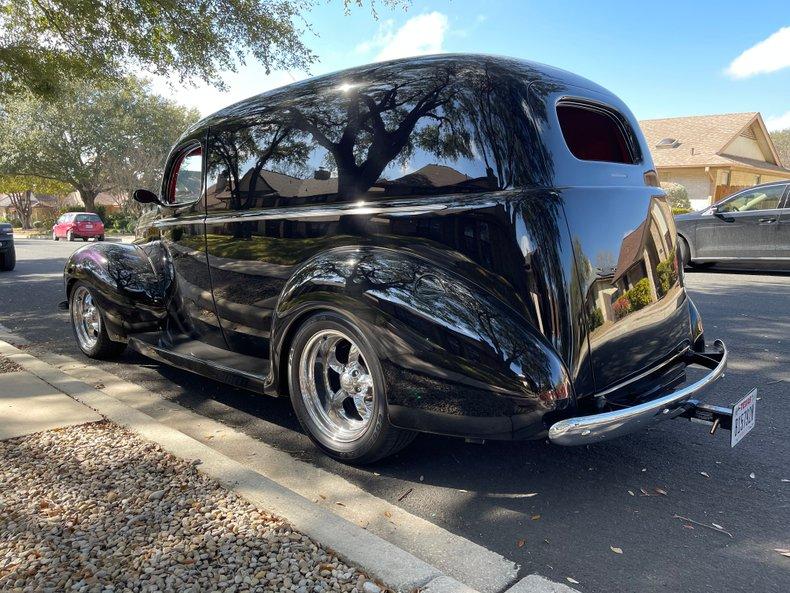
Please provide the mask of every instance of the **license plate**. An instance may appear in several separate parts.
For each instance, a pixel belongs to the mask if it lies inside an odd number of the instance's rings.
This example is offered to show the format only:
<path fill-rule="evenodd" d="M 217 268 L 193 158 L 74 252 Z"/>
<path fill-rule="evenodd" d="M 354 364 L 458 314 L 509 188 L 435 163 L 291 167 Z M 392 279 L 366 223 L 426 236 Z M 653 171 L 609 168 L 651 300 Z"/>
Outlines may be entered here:
<path fill-rule="evenodd" d="M 754 428 L 755 424 L 757 394 L 757 390 L 755 387 L 742 399 L 732 406 L 732 412 L 731 448 L 735 446 L 740 442 L 740 440 Z"/>
<path fill-rule="evenodd" d="M 91 223 L 86 223 L 85 226 L 85 228 L 93 228 L 93 224 Z"/>

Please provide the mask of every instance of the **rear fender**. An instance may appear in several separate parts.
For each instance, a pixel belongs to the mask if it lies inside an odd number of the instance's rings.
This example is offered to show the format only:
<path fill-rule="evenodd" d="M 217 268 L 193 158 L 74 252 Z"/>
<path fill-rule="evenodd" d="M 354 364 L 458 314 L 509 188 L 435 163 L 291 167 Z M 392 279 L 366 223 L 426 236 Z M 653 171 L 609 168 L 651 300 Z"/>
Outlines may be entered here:
<path fill-rule="evenodd" d="M 72 254 L 64 267 L 64 280 L 67 299 L 75 283 L 79 281 L 89 285 L 104 314 L 108 332 L 113 340 L 124 342 L 129 334 L 159 329 L 166 314 L 165 302 L 172 273 L 167 273 L 168 261 L 157 241 L 143 246 L 118 243 L 93 243 L 79 249 Z"/>
<path fill-rule="evenodd" d="M 272 330 L 272 368 L 281 391 L 287 390 L 287 356 L 291 338 L 300 321 L 314 311 L 337 311 L 351 317 L 365 332 L 381 358 L 388 385 L 387 399 L 391 410 L 403 408 L 448 416 L 505 419 L 503 433 L 516 431 L 514 417 L 542 420 L 544 414 L 558 412 L 572 403 L 573 396 L 566 369 L 554 350 L 524 317 L 480 287 L 414 254 L 377 247 L 346 247 L 322 253 L 303 264 L 288 281 L 275 308 Z M 419 422 L 414 414 L 402 414 L 405 423 Z"/>

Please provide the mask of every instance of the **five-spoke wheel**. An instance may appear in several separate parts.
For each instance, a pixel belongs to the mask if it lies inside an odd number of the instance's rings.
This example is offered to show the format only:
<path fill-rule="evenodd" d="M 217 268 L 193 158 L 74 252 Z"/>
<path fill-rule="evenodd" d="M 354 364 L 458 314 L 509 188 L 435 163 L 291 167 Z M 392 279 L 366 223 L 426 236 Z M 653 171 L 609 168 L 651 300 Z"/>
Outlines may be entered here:
<path fill-rule="evenodd" d="M 396 452 L 413 440 L 413 433 L 395 428 L 389 423 L 384 378 L 377 354 L 357 325 L 336 313 L 320 313 L 311 317 L 300 326 L 293 340 L 289 358 L 289 380 L 291 399 L 300 422 L 314 442 L 332 457 L 351 463 L 369 463 Z"/>
<path fill-rule="evenodd" d="M 69 307 L 73 330 L 79 347 L 83 353 L 92 358 L 109 358 L 119 355 L 125 348 L 125 344 L 111 340 L 107 332 L 100 309 L 90 288 L 85 284 L 79 282 L 72 289 L 69 298 Z"/>

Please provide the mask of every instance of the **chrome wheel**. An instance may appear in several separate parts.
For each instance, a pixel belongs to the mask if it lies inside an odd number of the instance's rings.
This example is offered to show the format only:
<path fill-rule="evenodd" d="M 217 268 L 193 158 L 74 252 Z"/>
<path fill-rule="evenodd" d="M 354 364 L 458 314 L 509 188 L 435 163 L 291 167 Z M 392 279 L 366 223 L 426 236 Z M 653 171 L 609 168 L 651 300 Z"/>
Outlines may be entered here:
<path fill-rule="evenodd" d="M 312 336 L 305 346 L 299 361 L 298 373 L 301 396 L 307 411 L 315 426 L 325 438 L 338 442 L 347 443 L 357 440 L 366 432 L 373 416 L 375 391 L 373 379 L 357 345 L 340 330 L 325 329 Z"/>
<path fill-rule="evenodd" d="M 72 296 L 72 319 L 76 332 L 77 338 L 81 347 L 85 351 L 90 351 L 94 349 L 98 343 L 101 332 L 101 318 L 99 310 L 94 301 L 92 296 L 87 288 L 83 286 L 78 286 L 75 290 Z"/>

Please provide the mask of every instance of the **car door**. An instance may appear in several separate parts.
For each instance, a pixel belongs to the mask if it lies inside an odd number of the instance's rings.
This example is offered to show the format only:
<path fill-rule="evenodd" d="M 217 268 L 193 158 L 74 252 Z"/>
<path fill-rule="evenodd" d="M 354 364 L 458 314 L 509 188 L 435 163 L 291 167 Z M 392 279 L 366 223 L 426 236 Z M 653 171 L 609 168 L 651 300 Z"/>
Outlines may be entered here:
<path fill-rule="evenodd" d="M 772 257 L 778 244 L 779 208 L 786 186 L 782 184 L 757 187 L 741 192 L 725 200 L 713 208 L 698 223 L 696 235 L 697 259 L 717 261 L 740 260 L 761 260 Z"/>
<path fill-rule="evenodd" d="M 168 303 L 168 316 L 165 337 L 171 347 L 182 346 L 188 350 L 183 353 L 201 358 L 200 354 L 189 349 L 202 343 L 224 348 L 225 344 L 214 308 L 205 250 L 204 209 L 202 200 L 204 184 L 204 153 L 202 141 L 193 139 L 175 149 L 169 158 L 164 177 L 162 196 L 162 218 L 153 224 L 160 230 L 162 244 L 171 263 L 173 276 Z"/>
<path fill-rule="evenodd" d="M 785 191 L 785 195 L 783 207 L 781 210 L 776 232 L 777 240 L 777 244 L 774 256 L 782 268 L 790 269 L 790 185 L 788 185 Z"/>

